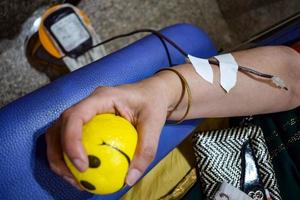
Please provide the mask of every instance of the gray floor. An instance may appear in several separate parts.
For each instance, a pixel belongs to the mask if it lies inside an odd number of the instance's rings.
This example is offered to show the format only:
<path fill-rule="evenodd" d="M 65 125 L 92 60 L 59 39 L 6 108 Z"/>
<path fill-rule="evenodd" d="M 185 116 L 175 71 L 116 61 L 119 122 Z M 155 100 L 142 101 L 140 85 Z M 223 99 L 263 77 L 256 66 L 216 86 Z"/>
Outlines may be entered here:
<path fill-rule="evenodd" d="M 246 39 L 250 36 L 287 17 L 300 10 L 300 0 L 186 0 L 156 0 L 148 1 L 132 0 L 128 1 L 120 0 L 85 0 L 79 5 L 91 18 L 93 24 L 98 34 L 103 38 L 107 38 L 113 35 L 130 31 L 139 28 L 152 28 L 159 29 L 168 25 L 182 22 L 191 23 L 203 28 L 213 39 L 218 48 L 226 49 L 231 47 Z M 13 0 L 1 0 L 0 6 L 0 107 L 48 83 L 49 79 L 46 75 L 37 71 L 29 65 L 24 56 L 24 41 L 31 25 L 36 16 L 39 16 L 50 0 L 23 1 Z M 138 36 L 116 41 L 106 46 L 107 52 L 112 52 L 137 39 Z"/>

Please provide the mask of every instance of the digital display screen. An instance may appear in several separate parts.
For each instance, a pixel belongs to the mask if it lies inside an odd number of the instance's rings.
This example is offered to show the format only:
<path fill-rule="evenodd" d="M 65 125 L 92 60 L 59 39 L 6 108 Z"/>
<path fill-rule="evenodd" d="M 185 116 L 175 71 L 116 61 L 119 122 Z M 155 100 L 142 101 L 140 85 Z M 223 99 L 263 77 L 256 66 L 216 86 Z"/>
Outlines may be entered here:
<path fill-rule="evenodd" d="M 79 18 L 73 13 L 68 15 L 61 19 L 50 27 L 51 30 L 57 39 L 67 52 L 71 51 L 86 41 L 90 36 L 86 29 L 85 28 L 79 20 Z"/>

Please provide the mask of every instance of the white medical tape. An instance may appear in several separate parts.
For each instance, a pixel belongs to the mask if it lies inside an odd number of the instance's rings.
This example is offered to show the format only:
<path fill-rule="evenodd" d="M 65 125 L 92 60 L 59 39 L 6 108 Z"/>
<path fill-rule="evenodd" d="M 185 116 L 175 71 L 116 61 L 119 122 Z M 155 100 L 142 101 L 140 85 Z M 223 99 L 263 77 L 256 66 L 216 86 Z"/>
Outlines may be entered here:
<path fill-rule="evenodd" d="M 207 59 L 198 58 L 190 55 L 188 55 L 188 57 L 191 63 L 198 74 L 207 81 L 211 83 L 213 83 L 213 72 L 212 68 Z"/>
<path fill-rule="evenodd" d="M 231 53 L 227 54 L 226 54 L 215 56 L 215 58 L 219 61 L 220 73 L 220 83 L 226 92 L 228 92 L 236 85 L 237 79 L 238 65 Z"/>

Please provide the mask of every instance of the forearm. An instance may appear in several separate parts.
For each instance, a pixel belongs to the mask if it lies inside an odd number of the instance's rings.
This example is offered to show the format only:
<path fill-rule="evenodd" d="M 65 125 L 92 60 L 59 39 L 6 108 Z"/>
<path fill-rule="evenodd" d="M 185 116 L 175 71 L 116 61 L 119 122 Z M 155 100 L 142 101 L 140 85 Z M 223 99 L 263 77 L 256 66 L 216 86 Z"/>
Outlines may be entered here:
<path fill-rule="evenodd" d="M 292 50 L 285 47 L 264 47 L 244 51 L 236 52 L 233 55 L 239 65 L 250 67 L 259 71 L 275 75 L 283 79 L 288 87 L 288 91 L 278 88 L 273 85 L 266 79 L 250 76 L 240 72 L 238 73 L 236 86 L 228 93 L 223 90 L 219 83 L 219 70 L 217 66 L 213 66 L 214 76 L 214 84 L 208 83 L 197 74 L 191 64 L 180 65 L 175 67 L 187 80 L 192 92 L 192 102 L 190 111 L 187 118 L 208 117 L 219 117 L 242 116 L 283 111 L 299 106 L 300 102 L 299 98 L 300 80 L 300 55 Z M 158 77 L 165 83 L 164 87 L 169 103 L 169 111 L 173 107 L 180 98 L 181 86 L 180 82 L 176 74 L 166 71 L 158 73 Z M 175 110 L 169 118 L 175 120 L 179 119 L 184 114 L 187 104 L 187 94 L 179 107 Z"/>
<path fill-rule="evenodd" d="M 173 112 L 174 107 L 180 99 L 182 88 L 180 80 L 176 74 L 168 71 L 163 71 L 151 77 L 135 84 L 121 85 L 114 87 L 99 87 L 89 96 L 66 110 L 52 128 L 49 129 L 46 135 L 47 147 L 47 154 L 51 169 L 71 183 L 76 186 L 76 182 L 65 165 L 63 152 L 67 155 L 78 170 L 83 171 L 88 168 L 88 158 L 81 142 L 82 138 L 82 126 L 93 118 L 96 114 L 105 113 L 116 113 L 126 118 L 135 126 L 139 135 L 137 146 L 134 157 L 130 165 L 126 181 L 126 185 L 132 185 L 140 178 L 154 158 L 163 125 L 166 119 L 168 112 L 173 114 L 168 119 L 178 120 L 183 116 L 187 107 L 187 94 L 183 99 L 177 109 Z M 215 80 L 212 85 L 201 78 L 190 64 L 180 65 L 175 67 L 187 80 L 191 89 L 192 97 L 191 108 L 187 118 L 210 117 L 223 117 L 247 115 L 274 112 L 290 109 L 299 106 L 300 102 L 300 68 L 300 55 L 290 49 L 274 47 L 272 48 L 262 48 L 239 52 L 233 54 L 238 63 L 243 66 L 251 67 L 260 71 L 278 76 L 284 80 L 289 90 L 279 89 L 271 85 L 263 79 L 253 78 L 239 72 L 236 86 L 229 93 L 225 93 L 219 84 L 219 70 L 217 66 L 213 66 Z"/>

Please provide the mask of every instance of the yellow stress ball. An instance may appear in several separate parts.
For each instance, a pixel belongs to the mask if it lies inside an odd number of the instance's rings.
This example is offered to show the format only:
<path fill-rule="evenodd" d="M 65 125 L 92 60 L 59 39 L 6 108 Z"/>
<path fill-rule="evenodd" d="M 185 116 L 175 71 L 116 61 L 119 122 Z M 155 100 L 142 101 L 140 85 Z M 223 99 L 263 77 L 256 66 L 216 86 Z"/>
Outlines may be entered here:
<path fill-rule="evenodd" d="M 112 114 L 101 114 L 95 116 L 87 123 L 83 127 L 82 143 L 88 156 L 89 164 L 89 168 L 83 172 L 78 171 L 73 165 L 65 154 L 64 155 L 65 162 L 77 181 L 86 191 L 97 194 L 107 194 L 115 192 L 119 190 L 124 186 L 125 180 L 129 165 L 133 157 L 137 142 L 137 134 L 136 130 L 130 122 L 123 118 Z"/>

